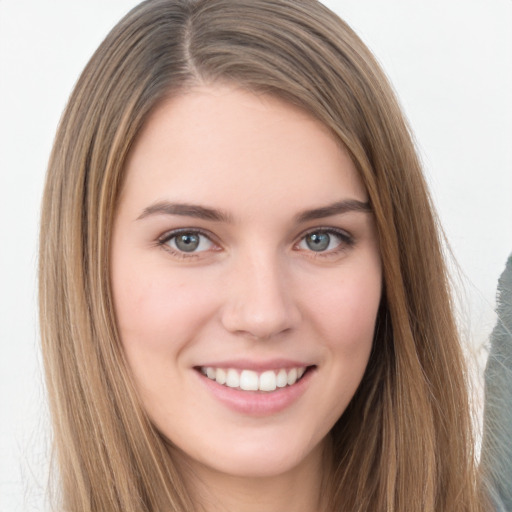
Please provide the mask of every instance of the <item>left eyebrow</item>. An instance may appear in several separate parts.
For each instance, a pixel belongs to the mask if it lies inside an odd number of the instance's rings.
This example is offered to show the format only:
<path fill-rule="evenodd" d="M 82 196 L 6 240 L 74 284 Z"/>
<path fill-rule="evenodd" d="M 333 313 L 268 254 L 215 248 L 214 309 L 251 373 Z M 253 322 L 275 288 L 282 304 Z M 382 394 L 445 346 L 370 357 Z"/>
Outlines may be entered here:
<path fill-rule="evenodd" d="M 296 222 L 301 223 L 312 220 L 315 220 L 331 216 L 352 212 L 372 213 L 371 205 L 367 202 L 363 202 L 355 199 L 348 199 L 333 203 L 329 205 L 301 212 L 296 217 Z"/>

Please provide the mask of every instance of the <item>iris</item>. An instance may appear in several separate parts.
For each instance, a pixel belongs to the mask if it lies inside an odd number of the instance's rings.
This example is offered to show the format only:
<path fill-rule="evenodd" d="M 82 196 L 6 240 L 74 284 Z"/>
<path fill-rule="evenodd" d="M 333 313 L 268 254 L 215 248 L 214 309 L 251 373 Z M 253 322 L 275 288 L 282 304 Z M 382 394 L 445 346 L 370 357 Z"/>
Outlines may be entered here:
<path fill-rule="evenodd" d="M 175 236 L 175 244 L 178 249 L 185 252 L 190 252 L 194 251 L 198 248 L 200 241 L 200 237 L 198 234 L 190 233 L 186 233 Z"/>
<path fill-rule="evenodd" d="M 308 247 L 310 249 L 317 252 L 324 251 L 329 247 L 330 241 L 330 235 L 327 233 L 318 232 L 312 233 L 307 235 L 305 239 Z"/>

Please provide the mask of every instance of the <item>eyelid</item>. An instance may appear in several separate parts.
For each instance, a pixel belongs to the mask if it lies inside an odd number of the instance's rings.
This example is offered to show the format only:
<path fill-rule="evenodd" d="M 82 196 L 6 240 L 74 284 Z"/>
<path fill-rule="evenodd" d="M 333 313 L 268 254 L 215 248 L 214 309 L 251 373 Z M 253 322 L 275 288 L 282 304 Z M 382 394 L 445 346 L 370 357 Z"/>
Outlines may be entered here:
<path fill-rule="evenodd" d="M 157 240 L 160 242 L 165 242 L 172 238 L 181 234 L 196 234 L 204 236 L 212 240 L 212 236 L 213 235 L 201 228 L 189 227 L 191 228 L 180 228 L 172 229 L 166 232 L 159 236 Z"/>
<path fill-rule="evenodd" d="M 348 240 L 352 240 L 355 238 L 347 230 L 332 226 L 316 226 L 311 228 L 306 229 L 298 235 L 297 239 L 300 240 L 306 236 L 310 234 L 319 232 L 324 233 L 334 234 L 339 236 L 344 239 Z"/>

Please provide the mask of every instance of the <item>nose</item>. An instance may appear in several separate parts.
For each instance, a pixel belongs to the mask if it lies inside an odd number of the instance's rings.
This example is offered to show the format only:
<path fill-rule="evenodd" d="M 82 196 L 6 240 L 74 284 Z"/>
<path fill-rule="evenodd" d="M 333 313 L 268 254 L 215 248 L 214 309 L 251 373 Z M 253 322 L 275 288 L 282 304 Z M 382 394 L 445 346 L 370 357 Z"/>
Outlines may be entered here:
<path fill-rule="evenodd" d="M 235 270 L 228 277 L 225 290 L 226 299 L 222 313 L 222 321 L 224 328 L 230 332 L 260 339 L 268 339 L 292 330 L 297 327 L 301 319 L 299 307 L 295 300 L 288 273 L 279 263 L 278 258 L 260 254 L 245 258 L 240 258 Z"/>

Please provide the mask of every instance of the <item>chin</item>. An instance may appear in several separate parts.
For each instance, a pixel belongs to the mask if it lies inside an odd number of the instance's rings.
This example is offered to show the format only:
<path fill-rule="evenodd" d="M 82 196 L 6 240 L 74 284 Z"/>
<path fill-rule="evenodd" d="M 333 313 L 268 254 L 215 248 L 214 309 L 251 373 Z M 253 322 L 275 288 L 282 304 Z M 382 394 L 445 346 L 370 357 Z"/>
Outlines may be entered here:
<path fill-rule="evenodd" d="M 249 439 L 242 443 L 233 442 L 228 449 L 218 450 L 208 450 L 201 453 L 185 453 L 180 450 L 178 457 L 183 458 L 192 471 L 200 470 L 200 472 L 219 473 L 237 478 L 273 478 L 295 471 L 300 471 L 302 465 L 310 467 L 311 459 L 317 458 L 321 460 L 325 439 L 313 447 L 304 445 L 308 443 L 291 443 L 290 437 L 281 440 L 251 443 Z"/>

